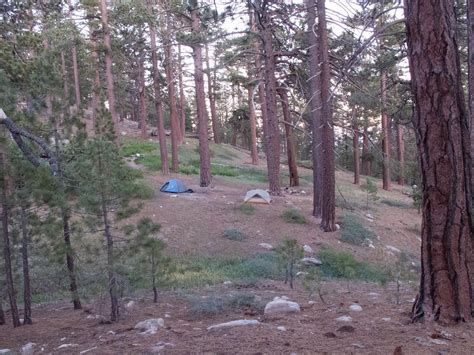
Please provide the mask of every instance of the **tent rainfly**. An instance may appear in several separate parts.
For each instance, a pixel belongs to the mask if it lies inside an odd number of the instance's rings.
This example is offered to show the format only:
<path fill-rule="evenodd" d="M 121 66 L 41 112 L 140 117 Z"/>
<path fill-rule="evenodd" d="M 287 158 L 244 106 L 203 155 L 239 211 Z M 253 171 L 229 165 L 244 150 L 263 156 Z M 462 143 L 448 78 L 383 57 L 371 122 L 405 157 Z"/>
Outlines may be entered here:
<path fill-rule="evenodd" d="M 160 189 L 161 192 L 174 193 L 180 193 L 193 192 L 193 190 L 192 189 L 188 189 L 182 181 L 177 179 L 171 179 L 166 182 Z"/>
<path fill-rule="evenodd" d="M 254 189 L 248 191 L 244 199 L 244 203 L 263 204 L 270 204 L 271 200 L 270 196 L 267 191 L 260 189 Z"/>

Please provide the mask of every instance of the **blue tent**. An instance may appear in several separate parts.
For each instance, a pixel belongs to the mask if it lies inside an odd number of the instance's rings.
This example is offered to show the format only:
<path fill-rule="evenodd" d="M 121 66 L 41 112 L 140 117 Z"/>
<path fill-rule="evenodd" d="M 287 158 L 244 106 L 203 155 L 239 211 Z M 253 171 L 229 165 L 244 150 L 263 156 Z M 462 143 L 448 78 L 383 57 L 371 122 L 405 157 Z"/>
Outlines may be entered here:
<path fill-rule="evenodd" d="M 178 193 L 193 192 L 193 190 L 186 187 L 183 182 L 177 179 L 171 179 L 166 182 L 160 189 L 161 192 L 172 193 Z"/>

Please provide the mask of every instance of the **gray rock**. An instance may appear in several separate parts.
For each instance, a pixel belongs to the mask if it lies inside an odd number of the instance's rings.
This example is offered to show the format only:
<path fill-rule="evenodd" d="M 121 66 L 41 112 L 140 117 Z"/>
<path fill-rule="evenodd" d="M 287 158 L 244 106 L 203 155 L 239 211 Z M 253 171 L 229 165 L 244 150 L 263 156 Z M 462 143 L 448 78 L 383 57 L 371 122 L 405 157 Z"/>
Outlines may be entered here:
<path fill-rule="evenodd" d="M 282 326 L 278 326 L 277 329 L 277 330 L 282 331 L 283 331 L 283 332 L 287 330 L 286 327 Z"/>
<path fill-rule="evenodd" d="M 8 355 L 12 354 L 12 351 L 9 349 L 0 349 L 0 354 Z M 3 112 L 0 108 L 0 117 L 2 112 Z"/>
<path fill-rule="evenodd" d="M 158 329 L 164 327 L 164 321 L 161 317 L 157 319 L 150 319 L 137 323 L 134 328 L 135 329 L 139 330 L 142 334 L 151 335 L 156 333 Z"/>
<path fill-rule="evenodd" d="M 259 246 L 265 249 L 269 250 L 273 250 L 274 248 L 271 244 L 267 243 L 260 243 Z"/>
<path fill-rule="evenodd" d="M 229 328 L 239 326 L 250 326 L 262 324 L 257 320 L 249 320 L 243 319 L 241 320 L 236 320 L 224 323 L 222 323 L 214 325 L 207 327 L 207 330 L 214 330 L 218 329 Z"/>
<path fill-rule="evenodd" d="M 21 355 L 30 355 L 34 354 L 34 348 L 36 345 L 35 343 L 29 342 L 22 347 L 20 351 Z"/>
<path fill-rule="evenodd" d="M 286 314 L 289 313 L 295 313 L 300 311 L 300 307 L 298 303 L 287 300 L 277 297 L 274 300 L 266 304 L 264 311 L 264 314 L 269 316 Z"/>
<path fill-rule="evenodd" d="M 312 254 L 313 253 L 314 253 L 313 249 L 308 245 L 305 245 L 303 246 L 304 252 Z"/>
<path fill-rule="evenodd" d="M 306 257 L 302 259 L 301 258 L 301 262 L 306 265 L 311 266 L 318 266 L 322 265 L 322 263 L 318 258 L 312 257 Z"/>
<path fill-rule="evenodd" d="M 351 322 L 352 320 L 353 319 L 349 316 L 341 316 L 337 318 L 336 317 L 336 321 L 347 322 Z"/>
<path fill-rule="evenodd" d="M 62 344 L 56 348 L 59 349 L 57 350 L 62 349 L 73 347 L 77 347 L 79 345 L 77 344 L 70 343 L 68 344 Z"/>
<path fill-rule="evenodd" d="M 133 301 L 129 301 L 125 306 L 126 310 L 130 312 L 133 312 L 136 308 L 136 303 L 132 300 Z"/>
<path fill-rule="evenodd" d="M 361 306 L 357 304 L 353 304 L 348 308 L 352 311 L 357 312 L 361 312 L 363 310 Z"/>
<path fill-rule="evenodd" d="M 175 346 L 174 345 L 173 343 L 168 343 L 161 341 L 157 343 L 151 348 L 151 352 L 154 353 L 158 353 L 160 352 L 168 346 L 171 347 Z"/>

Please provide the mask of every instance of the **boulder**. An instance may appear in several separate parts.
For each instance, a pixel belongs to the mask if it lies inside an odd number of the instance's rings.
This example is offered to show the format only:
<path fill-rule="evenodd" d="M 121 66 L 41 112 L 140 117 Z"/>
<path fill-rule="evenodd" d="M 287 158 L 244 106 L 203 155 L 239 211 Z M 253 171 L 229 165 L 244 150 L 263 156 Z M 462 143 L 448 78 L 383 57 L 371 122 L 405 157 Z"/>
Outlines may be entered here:
<path fill-rule="evenodd" d="M 274 300 L 266 304 L 264 311 L 264 314 L 269 316 L 286 314 L 289 313 L 295 313 L 300 311 L 300 307 L 298 303 L 277 297 L 276 296 Z"/>
<path fill-rule="evenodd" d="M 361 312 L 363 310 L 361 306 L 357 304 L 353 304 L 348 308 L 352 311 L 357 312 Z"/>
<path fill-rule="evenodd" d="M 310 266 L 318 266 L 322 265 L 322 263 L 318 258 L 312 257 L 305 257 L 300 261 L 304 264 Z"/>
<path fill-rule="evenodd" d="M 308 245 L 305 245 L 303 246 L 304 252 L 311 254 L 315 253 L 314 252 L 312 248 Z"/>
<path fill-rule="evenodd" d="M 353 319 L 349 316 L 341 316 L 337 318 L 336 317 L 336 321 L 345 322 L 351 322 L 352 320 Z"/>
<path fill-rule="evenodd" d="M 214 325 L 208 327 L 207 330 L 214 330 L 218 329 L 229 328 L 239 326 L 250 326 L 262 324 L 257 320 L 251 320 L 243 319 L 241 320 L 236 320 L 224 323 L 222 323 Z"/>
<path fill-rule="evenodd" d="M 142 321 L 136 324 L 134 328 L 135 329 L 139 330 L 142 334 L 151 335 L 156 333 L 158 329 L 164 327 L 164 321 L 161 317 L 157 319 L 150 319 Z"/>
<path fill-rule="evenodd" d="M 12 351 L 9 349 L 0 349 L 0 354 L 4 355 L 8 355 L 12 354 Z M 1 117 L 1 113 L 3 112 L 0 108 L 0 119 Z"/>
<path fill-rule="evenodd" d="M 36 344 L 31 342 L 29 342 L 22 347 L 20 351 L 21 355 L 30 355 L 34 354 L 34 348 Z"/>

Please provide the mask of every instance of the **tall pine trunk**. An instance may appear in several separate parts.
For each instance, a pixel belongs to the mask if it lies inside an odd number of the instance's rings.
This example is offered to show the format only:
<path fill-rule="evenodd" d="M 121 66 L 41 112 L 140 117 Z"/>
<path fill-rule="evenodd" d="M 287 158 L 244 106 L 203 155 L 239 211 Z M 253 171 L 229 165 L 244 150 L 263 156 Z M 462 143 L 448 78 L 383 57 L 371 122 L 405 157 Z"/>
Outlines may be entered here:
<path fill-rule="evenodd" d="M 145 69 L 144 66 L 144 52 L 141 59 L 140 57 L 139 70 L 139 107 L 140 121 L 141 135 L 142 139 L 148 139 L 147 120 L 146 95 Z"/>
<path fill-rule="evenodd" d="M 102 27 L 103 37 L 103 43 L 105 51 L 105 70 L 107 89 L 107 94 L 109 110 L 111 114 L 114 127 L 115 136 L 118 143 L 119 140 L 119 124 L 118 115 L 116 109 L 116 104 L 114 88 L 114 80 L 112 66 L 112 53 L 111 44 L 110 31 L 108 23 L 108 19 L 107 0 L 100 0 L 100 7 Z"/>
<path fill-rule="evenodd" d="M 355 109 L 353 109 L 352 112 L 352 119 L 353 141 L 353 149 L 354 171 L 354 178 L 353 183 L 357 185 L 361 184 L 360 183 L 360 161 L 359 138 L 359 128 L 356 115 L 355 114 Z"/>
<path fill-rule="evenodd" d="M 397 156 L 399 164 L 398 179 L 398 184 L 403 186 L 405 183 L 405 146 L 403 130 L 403 126 L 399 123 L 397 125 Z"/>
<path fill-rule="evenodd" d="M 80 87 L 79 74 L 77 56 L 77 49 L 75 45 L 74 44 L 71 50 L 72 56 L 73 71 L 74 81 L 75 95 L 75 99 L 76 109 L 79 109 L 81 104 L 81 98 Z M 72 16 L 72 12 L 73 6 L 72 8 L 71 0 L 68 0 L 68 5 L 70 9 L 69 14 L 69 18 L 71 22 L 73 21 Z"/>
<path fill-rule="evenodd" d="M 254 97 L 254 93 L 255 85 L 248 85 L 247 89 L 248 93 L 249 117 L 250 126 L 251 140 L 251 159 L 253 165 L 258 165 L 258 161 L 257 138 L 257 134 L 256 117 Z"/>
<path fill-rule="evenodd" d="M 32 324 L 31 297 L 30 277 L 28 248 L 29 246 L 29 238 L 27 225 L 27 221 L 26 208 L 23 206 L 21 206 L 20 215 L 21 222 L 22 244 L 21 254 L 22 254 L 23 281 L 23 292 L 24 308 L 24 312 L 23 325 Z"/>
<path fill-rule="evenodd" d="M 216 144 L 220 144 L 220 140 L 218 124 L 217 117 L 216 105 L 215 92 L 214 94 L 215 86 L 214 78 L 213 76 L 214 70 L 211 70 L 209 56 L 209 51 L 207 43 L 205 46 L 206 63 L 206 67 L 208 86 L 208 96 L 209 100 L 211 117 L 211 121 L 213 133 L 213 139 Z"/>
<path fill-rule="evenodd" d="M 4 269 L 8 295 L 10 306 L 10 311 L 12 318 L 13 327 L 21 326 L 16 299 L 16 292 L 13 278 L 11 254 L 11 242 L 8 227 L 9 209 L 7 197 L 7 190 L 6 165 L 4 147 L 2 146 L 0 150 L 0 193 L 2 213 L 1 215 L 2 219 L 3 248 L 4 264 Z"/>
<path fill-rule="evenodd" d="M 415 107 L 413 121 L 417 136 L 417 143 L 421 166 L 422 178 L 422 232 L 421 259 L 422 267 L 419 293 L 413 306 L 412 319 L 417 320 L 422 318 L 448 324 L 471 320 L 473 308 L 472 285 L 473 280 L 472 241 L 474 233 L 472 221 L 471 168 L 469 121 L 465 106 L 458 49 L 455 36 L 456 21 L 454 11 L 454 0 L 439 1 L 419 0 L 405 0 L 405 9 L 407 32 L 408 54 L 410 68 L 412 89 Z"/>
<path fill-rule="evenodd" d="M 273 36 L 271 28 L 271 18 L 267 8 L 263 8 L 259 15 L 260 19 L 259 26 L 265 57 L 264 73 L 265 91 L 265 99 L 266 103 L 265 107 L 267 123 L 267 131 L 265 135 L 268 177 L 269 181 L 269 192 L 273 195 L 281 195 L 280 178 L 280 135 L 276 96 L 277 87 L 275 75 L 276 65 L 273 43 Z"/>
<path fill-rule="evenodd" d="M 321 129 L 321 158 L 322 156 L 321 165 L 322 174 L 321 189 L 321 221 L 320 228 L 325 232 L 331 232 L 336 230 L 335 221 L 335 168 L 334 145 L 334 131 L 332 117 L 332 102 L 330 92 L 330 70 L 328 40 L 326 23 L 325 0 L 317 0 L 318 17 L 319 57 L 321 64 L 321 126 L 318 128 Z"/>
<path fill-rule="evenodd" d="M 156 35 L 156 27 L 152 20 L 149 24 L 150 41 L 152 64 L 153 83 L 155 98 L 155 108 L 157 120 L 157 126 L 160 149 L 160 155 L 163 175 L 168 175 L 169 173 L 168 155 L 166 141 L 166 136 L 164 130 L 164 123 L 162 102 L 158 62 L 157 54 Z M 152 0 L 146 0 L 151 14 L 153 11 Z"/>
<path fill-rule="evenodd" d="M 206 109 L 203 71 L 202 48 L 201 44 L 197 43 L 192 46 L 193 53 L 194 71 L 195 82 L 196 100 L 199 139 L 200 165 L 200 186 L 205 187 L 209 186 L 212 178 L 208 137 L 208 118 Z M 191 11 L 192 29 L 193 33 L 198 34 L 200 31 L 200 21 L 197 7 L 194 7 Z"/>
<path fill-rule="evenodd" d="M 179 172 L 178 143 L 180 133 L 179 122 L 178 120 L 176 98 L 176 93 L 174 79 L 174 75 L 172 45 L 171 41 L 167 38 L 170 36 L 170 26 L 168 19 L 166 27 L 167 34 L 164 41 L 165 65 L 165 69 L 168 92 L 169 104 L 170 112 L 171 134 L 172 158 L 172 164 L 171 171 L 177 173 Z"/>
<path fill-rule="evenodd" d="M 382 70 L 381 75 L 381 104 L 382 108 L 381 117 L 381 122 L 383 139 L 382 142 L 383 164 L 383 172 L 382 176 L 383 180 L 383 190 L 391 190 L 390 160 L 390 132 L 389 119 L 387 113 L 387 74 L 385 70 Z"/>
<path fill-rule="evenodd" d="M 63 51 L 60 52 L 61 64 L 61 68 L 63 83 L 63 87 L 64 99 L 67 103 L 68 102 L 69 94 L 68 82 L 67 77 L 67 73 L 65 60 L 65 56 Z"/>
<path fill-rule="evenodd" d="M 186 100 L 184 92 L 183 69 L 181 51 L 181 45 L 178 44 L 178 54 L 179 78 L 178 76 L 179 82 L 179 99 L 180 105 L 179 103 L 180 112 L 179 110 L 180 116 L 180 128 L 181 132 L 180 137 L 181 137 L 180 142 L 184 142 L 185 136 L 185 130 L 186 108 Z"/>
<path fill-rule="evenodd" d="M 5 314 L 3 310 L 3 306 L 2 302 L 3 302 L 2 298 L 0 296 L 0 325 L 4 325 L 6 322 L 5 318 Z"/>
<path fill-rule="evenodd" d="M 474 156 L 474 0 L 467 0 L 468 33 L 468 87 L 469 97 L 468 95 L 469 103 L 468 105 L 470 118 L 469 119 L 470 128 L 471 150 L 471 156 Z M 471 184 L 471 190 L 474 194 L 474 179 L 472 179 Z M 474 177 L 474 165 L 473 163 L 471 172 L 471 176 Z"/>
<path fill-rule="evenodd" d="M 288 163 L 290 183 L 290 187 L 299 186 L 299 178 L 297 169 L 297 165 L 296 148 L 295 139 L 293 133 L 293 122 L 289 106 L 288 97 L 286 90 L 282 88 L 278 88 L 278 93 L 281 99 L 282 109 L 284 121 L 286 142 L 286 147 Z"/>

